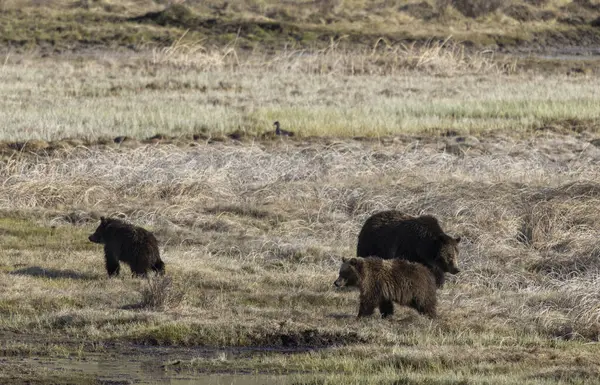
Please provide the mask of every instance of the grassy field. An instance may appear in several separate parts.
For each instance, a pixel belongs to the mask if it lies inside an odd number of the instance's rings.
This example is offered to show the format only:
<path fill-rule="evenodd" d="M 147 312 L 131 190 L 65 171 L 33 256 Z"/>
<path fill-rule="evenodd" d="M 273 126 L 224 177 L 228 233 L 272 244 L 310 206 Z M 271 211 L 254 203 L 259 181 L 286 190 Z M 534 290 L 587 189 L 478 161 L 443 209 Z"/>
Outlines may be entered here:
<path fill-rule="evenodd" d="M 600 267 L 597 241 L 600 193 L 600 67 L 594 57 L 547 58 L 545 50 L 595 42 L 600 5 L 595 1 L 388 1 L 244 2 L 189 1 L 169 7 L 163 1 L 50 1 L 0 0 L 0 189 L 0 383 L 77 383 L 104 384 L 137 379 L 168 381 L 184 374 L 198 380 L 208 374 L 258 374 L 297 384 L 591 384 L 600 376 Z M 372 213 L 387 209 L 437 216 L 448 234 L 462 236 L 458 273 L 438 293 L 438 318 L 433 321 L 401 307 L 391 319 L 357 319 L 358 292 L 333 288 L 342 257 L 354 256 L 359 228 Z M 124 266 L 121 278 L 107 279 L 101 247 L 87 241 L 102 216 L 120 216 L 156 232 L 167 271 L 166 278 L 133 279 Z M 272 133 L 275 119 L 297 135 L 280 139 Z M 538 57 L 518 55 L 539 44 Z M 140 373 L 122 373 L 130 365 Z"/>
<path fill-rule="evenodd" d="M 596 181 L 600 151 L 581 138 L 548 133 L 533 139 L 488 138 L 456 155 L 447 151 L 449 139 L 377 141 L 272 141 L 250 144 L 217 143 L 186 147 L 171 145 L 142 145 L 133 149 L 94 147 L 71 149 L 48 156 L 22 154 L 2 163 L 0 239 L 4 249 L 0 261 L 2 351 L 9 369 L 0 374 L 3 383 L 44 377 L 59 382 L 75 374 L 55 373 L 21 361 L 22 357 L 70 357 L 75 360 L 137 344 L 183 347 L 311 347 L 324 349 L 298 354 L 264 354 L 236 359 L 191 357 L 175 353 L 155 358 L 158 364 L 180 358 L 179 371 L 290 374 L 301 383 L 380 383 L 415 382 L 449 384 L 588 383 L 597 377 L 600 300 L 597 290 L 599 268 L 596 242 L 599 187 Z M 391 319 L 355 320 L 358 293 L 333 289 L 341 256 L 353 256 L 358 229 L 370 213 L 389 208 L 437 215 L 449 233 L 463 235 L 460 263 L 462 270 L 439 293 L 439 319 L 431 321 L 406 308 Z M 157 232 L 169 278 L 151 282 L 126 276 L 111 280 L 105 278 L 101 248 L 86 241 L 101 215 L 122 215 Z"/>
<path fill-rule="evenodd" d="M 273 131 L 272 121 L 279 120 L 283 127 L 303 137 L 320 136 L 358 136 L 377 137 L 398 134 L 440 134 L 449 130 L 464 134 L 508 133 L 516 135 L 540 130 L 597 131 L 600 82 L 595 72 L 581 69 L 597 67 L 592 60 L 572 63 L 564 71 L 536 72 L 519 66 L 519 59 L 500 59 L 484 53 L 468 54 L 458 45 L 448 42 L 424 47 L 409 47 L 378 54 L 337 50 L 335 45 L 327 50 L 311 52 L 299 51 L 282 52 L 271 56 L 255 54 L 243 57 L 228 49 L 200 51 L 183 44 L 150 52 L 120 55 L 104 51 L 88 54 L 66 55 L 55 58 L 21 55 L 7 55 L 0 71 L 0 90 L 6 97 L 1 100 L 0 140 L 11 142 L 30 140 L 56 141 L 69 138 L 87 141 L 96 141 L 126 135 L 139 140 L 158 134 L 187 138 L 219 139 L 231 134 L 252 139 Z"/>

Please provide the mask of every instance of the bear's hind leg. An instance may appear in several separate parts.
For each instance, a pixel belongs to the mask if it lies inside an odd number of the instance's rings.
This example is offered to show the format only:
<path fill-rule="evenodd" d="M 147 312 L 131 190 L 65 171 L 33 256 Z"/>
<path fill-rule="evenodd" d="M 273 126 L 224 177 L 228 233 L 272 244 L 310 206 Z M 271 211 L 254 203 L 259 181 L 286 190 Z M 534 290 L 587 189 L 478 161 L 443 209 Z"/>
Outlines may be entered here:
<path fill-rule="evenodd" d="M 130 266 L 131 268 L 132 276 L 136 278 L 145 278 L 147 275 L 147 269 L 143 266 L 138 266 L 132 265 Z"/>
<path fill-rule="evenodd" d="M 411 304 L 414 309 L 418 311 L 418 312 L 431 318 L 436 318 L 436 303 L 435 299 L 431 300 L 432 299 L 423 301 L 418 299 L 414 299 Z"/>
<path fill-rule="evenodd" d="M 163 261 L 159 259 L 151 267 L 151 269 L 160 275 L 164 275 L 165 271 L 165 266 Z"/>
<path fill-rule="evenodd" d="M 386 300 L 382 300 L 379 304 L 379 309 L 381 313 L 382 318 L 385 318 L 394 314 L 394 306 L 392 301 Z"/>

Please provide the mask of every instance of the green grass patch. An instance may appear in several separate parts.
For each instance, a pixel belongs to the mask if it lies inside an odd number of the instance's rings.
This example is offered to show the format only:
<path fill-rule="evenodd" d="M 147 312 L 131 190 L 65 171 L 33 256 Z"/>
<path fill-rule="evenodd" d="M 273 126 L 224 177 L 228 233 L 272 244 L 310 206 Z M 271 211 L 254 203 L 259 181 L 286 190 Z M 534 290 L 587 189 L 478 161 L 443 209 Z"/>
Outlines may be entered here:
<path fill-rule="evenodd" d="M 6 11 L 0 13 L 0 42 L 6 45 L 29 48 L 37 46 L 50 47 L 57 49 L 71 49 L 75 47 L 104 46 L 140 46 L 145 44 L 168 45 L 177 39 L 181 32 L 170 28 L 158 28 L 148 25 L 142 25 L 131 23 L 125 23 L 121 17 L 79 10 L 73 11 L 63 11 L 27 9 L 20 11 Z"/>
<path fill-rule="evenodd" d="M 88 240 L 89 233 L 89 229 L 71 226 L 60 226 L 56 227 L 46 226 L 42 226 L 33 221 L 21 219 L 9 218 L 0 218 L 0 241 L 5 249 L 22 250 L 42 249 L 51 250 L 63 250 L 67 248 L 71 250 L 92 250 L 98 248 Z"/>

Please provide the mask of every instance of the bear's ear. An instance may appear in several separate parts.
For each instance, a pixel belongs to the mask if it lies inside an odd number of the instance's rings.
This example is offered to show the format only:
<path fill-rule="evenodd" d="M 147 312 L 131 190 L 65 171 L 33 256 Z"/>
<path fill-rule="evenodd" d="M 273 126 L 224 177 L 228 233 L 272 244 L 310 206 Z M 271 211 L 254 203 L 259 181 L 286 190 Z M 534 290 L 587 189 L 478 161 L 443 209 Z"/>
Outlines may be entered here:
<path fill-rule="evenodd" d="M 359 265 L 358 264 L 358 259 L 356 258 L 352 258 L 349 260 L 349 264 L 353 266 Z"/>
<path fill-rule="evenodd" d="M 101 223 L 102 223 L 106 222 L 106 218 L 103 216 L 101 216 L 100 219 Z"/>
<path fill-rule="evenodd" d="M 461 239 L 461 237 L 459 236 L 455 238 L 456 243 L 460 243 Z"/>
<path fill-rule="evenodd" d="M 348 262 L 348 258 L 344 257 L 342 257 L 342 261 L 343 263 L 347 263 Z"/>

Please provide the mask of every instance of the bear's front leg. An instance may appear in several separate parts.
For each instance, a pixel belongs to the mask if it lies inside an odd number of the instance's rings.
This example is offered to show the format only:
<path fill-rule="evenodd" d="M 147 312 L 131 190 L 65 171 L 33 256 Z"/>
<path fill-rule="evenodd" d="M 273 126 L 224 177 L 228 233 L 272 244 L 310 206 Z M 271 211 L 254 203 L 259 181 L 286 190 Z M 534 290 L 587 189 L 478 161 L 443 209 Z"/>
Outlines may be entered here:
<path fill-rule="evenodd" d="M 132 271 L 132 277 L 135 278 L 146 278 L 147 276 L 147 272 L 145 271 L 134 271 L 136 270 Z"/>
<path fill-rule="evenodd" d="M 368 298 L 363 298 L 365 297 L 361 296 L 359 310 L 358 317 L 363 317 L 372 315 L 374 312 L 376 305 L 373 301 Z"/>
<path fill-rule="evenodd" d="M 118 259 L 111 253 L 106 251 L 105 255 L 106 269 L 109 276 L 110 277 L 118 276 L 120 271 L 120 265 Z"/>

